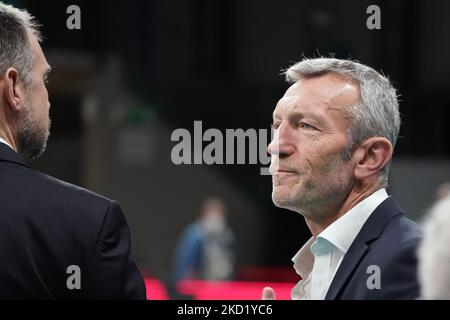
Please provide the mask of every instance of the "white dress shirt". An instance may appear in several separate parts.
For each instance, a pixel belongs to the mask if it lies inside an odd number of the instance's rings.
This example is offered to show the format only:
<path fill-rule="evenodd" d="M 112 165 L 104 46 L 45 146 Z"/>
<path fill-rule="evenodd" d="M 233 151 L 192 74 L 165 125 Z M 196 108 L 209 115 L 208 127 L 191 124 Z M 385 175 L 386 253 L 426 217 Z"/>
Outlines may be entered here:
<path fill-rule="evenodd" d="M 388 196 L 384 188 L 377 191 L 356 205 L 331 224 L 314 239 L 314 237 L 310 238 L 307 242 L 292 259 L 296 271 L 302 278 L 291 291 L 291 298 L 294 300 L 305 299 L 324 300 L 334 276 L 340 265 L 345 255 L 366 221 L 372 213 Z"/>
<path fill-rule="evenodd" d="M 0 137 L 0 143 L 3 143 L 10 147 L 12 149 L 13 149 L 11 145 L 5 140 Z"/>

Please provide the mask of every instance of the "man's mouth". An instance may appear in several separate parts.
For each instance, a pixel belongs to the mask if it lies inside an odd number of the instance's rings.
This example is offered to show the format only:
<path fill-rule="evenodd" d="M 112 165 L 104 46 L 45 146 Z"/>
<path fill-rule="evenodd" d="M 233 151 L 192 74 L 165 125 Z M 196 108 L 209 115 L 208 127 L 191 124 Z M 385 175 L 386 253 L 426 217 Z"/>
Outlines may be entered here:
<path fill-rule="evenodd" d="M 276 168 L 273 172 L 272 175 L 278 177 L 282 178 L 285 177 L 291 176 L 298 175 L 298 172 L 292 169 L 288 168 L 278 167 L 280 168 Z"/>
<path fill-rule="evenodd" d="M 297 174 L 297 172 L 290 170 L 283 169 L 279 169 L 274 172 L 274 175 L 284 175 Z"/>

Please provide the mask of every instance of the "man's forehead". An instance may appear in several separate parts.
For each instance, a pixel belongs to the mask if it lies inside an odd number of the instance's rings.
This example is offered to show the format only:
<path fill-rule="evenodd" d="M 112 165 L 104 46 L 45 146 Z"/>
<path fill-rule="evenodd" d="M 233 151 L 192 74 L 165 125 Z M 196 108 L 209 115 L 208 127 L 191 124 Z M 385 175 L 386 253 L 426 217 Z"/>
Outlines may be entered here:
<path fill-rule="evenodd" d="M 277 103 L 277 104 L 273 113 L 273 118 L 277 117 L 280 113 L 284 112 L 289 109 L 294 109 L 297 103 L 298 96 L 288 96 L 284 95 Z"/>
<path fill-rule="evenodd" d="M 290 86 L 286 91 L 283 97 L 279 100 L 275 109 L 274 114 L 285 109 L 308 109 L 329 109 L 329 111 L 338 111 L 343 108 L 358 102 L 360 98 L 359 87 L 358 83 L 342 76 L 331 74 L 318 77 L 303 79 L 299 80 Z"/>
<path fill-rule="evenodd" d="M 284 97 L 279 100 L 275 109 L 273 113 L 273 119 L 278 118 L 285 114 L 292 113 L 300 115 L 303 117 L 307 117 L 322 118 L 325 110 L 323 110 L 317 107 L 319 105 L 311 101 L 307 101 L 295 96 L 289 97 Z M 338 108 L 329 107 L 329 111 L 334 111 L 338 110 Z"/>
<path fill-rule="evenodd" d="M 292 84 L 286 91 L 284 95 L 284 97 L 289 97 L 294 96 L 298 94 L 298 90 L 302 89 L 301 88 L 302 83 L 302 80 L 298 80 L 298 81 Z"/>
<path fill-rule="evenodd" d="M 286 91 L 284 96 L 293 96 L 301 94 L 299 93 L 308 94 L 319 94 L 325 96 L 334 95 L 344 90 L 353 91 L 359 95 L 359 85 L 357 81 L 348 77 L 338 74 L 332 73 L 321 75 L 321 76 L 306 78 L 301 78 L 291 85 Z"/>

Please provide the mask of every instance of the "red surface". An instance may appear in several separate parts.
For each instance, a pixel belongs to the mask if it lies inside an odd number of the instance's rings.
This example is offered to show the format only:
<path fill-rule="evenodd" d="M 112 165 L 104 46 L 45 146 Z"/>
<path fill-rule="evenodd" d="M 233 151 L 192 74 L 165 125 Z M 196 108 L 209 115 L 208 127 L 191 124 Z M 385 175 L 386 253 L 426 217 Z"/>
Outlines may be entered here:
<path fill-rule="evenodd" d="M 291 266 L 287 267 L 268 267 L 242 266 L 237 269 L 237 275 L 238 279 L 248 281 L 271 282 L 296 283 L 300 280 L 299 276 Z"/>
<path fill-rule="evenodd" d="M 194 299 L 199 300 L 260 300 L 262 289 L 266 286 L 271 286 L 276 292 L 278 300 L 290 300 L 290 292 L 295 283 L 277 282 L 253 282 L 235 281 L 231 282 L 225 281 L 211 281 L 189 280 L 180 281 L 178 289 L 182 294 L 193 295 Z M 167 300 L 169 297 L 166 289 L 162 282 L 157 279 L 150 278 L 146 278 L 147 299 L 152 300 Z"/>
<path fill-rule="evenodd" d="M 168 300 L 169 298 L 167 291 L 163 283 L 157 279 L 149 278 L 145 278 L 146 291 L 146 295 L 148 300 Z"/>

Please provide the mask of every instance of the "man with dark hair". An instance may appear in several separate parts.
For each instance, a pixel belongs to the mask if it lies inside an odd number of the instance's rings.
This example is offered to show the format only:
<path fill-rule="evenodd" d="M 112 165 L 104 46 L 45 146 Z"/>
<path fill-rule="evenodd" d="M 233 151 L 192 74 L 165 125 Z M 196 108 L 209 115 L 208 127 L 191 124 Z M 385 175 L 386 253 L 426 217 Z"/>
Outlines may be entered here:
<path fill-rule="evenodd" d="M 0 299 L 145 299 L 145 285 L 131 252 L 129 229 L 123 213 L 118 203 L 86 190 L 45 175 L 27 166 L 23 160 L 39 157 L 45 149 L 50 127 L 48 95 L 45 82 L 50 69 L 40 46 L 40 34 L 32 16 L 26 12 L 0 2 L 0 260 Z"/>

